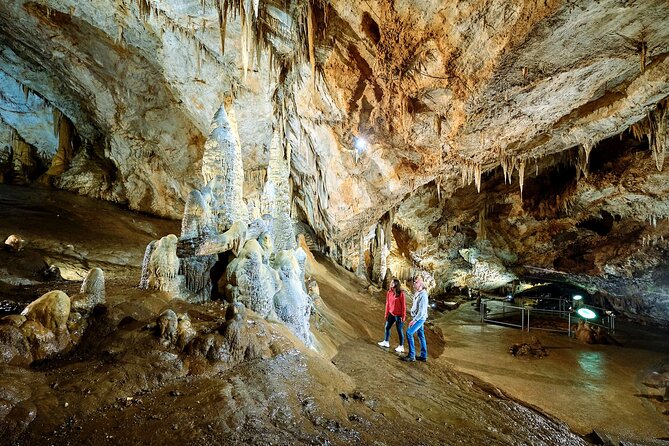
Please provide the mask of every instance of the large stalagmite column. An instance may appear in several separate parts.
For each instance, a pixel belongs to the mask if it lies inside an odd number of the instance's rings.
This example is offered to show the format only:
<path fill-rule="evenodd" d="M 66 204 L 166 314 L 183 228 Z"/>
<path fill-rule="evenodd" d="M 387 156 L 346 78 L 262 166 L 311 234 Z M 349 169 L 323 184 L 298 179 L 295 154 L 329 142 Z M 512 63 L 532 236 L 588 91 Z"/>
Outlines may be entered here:
<path fill-rule="evenodd" d="M 243 185 L 244 175 L 241 148 L 237 137 L 231 124 L 224 106 L 222 105 L 215 115 L 213 124 L 214 128 L 206 142 L 203 157 L 202 173 L 205 181 L 211 189 L 212 197 L 211 210 L 216 221 L 218 232 L 222 233 L 226 231 L 236 222 L 242 222 L 248 225 L 248 211 L 243 199 Z"/>
<path fill-rule="evenodd" d="M 264 194 L 264 204 L 268 209 L 273 218 L 271 231 L 274 241 L 275 251 L 292 250 L 297 247 L 293 225 L 290 213 L 291 209 L 291 199 L 289 179 L 290 179 L 290 166 L 289 161 L 284 155 L 284 149 L 280 142 L 278 133 L 275 132 L 270 148 L 270 158 L 268 168 L 268 178 Z"/>

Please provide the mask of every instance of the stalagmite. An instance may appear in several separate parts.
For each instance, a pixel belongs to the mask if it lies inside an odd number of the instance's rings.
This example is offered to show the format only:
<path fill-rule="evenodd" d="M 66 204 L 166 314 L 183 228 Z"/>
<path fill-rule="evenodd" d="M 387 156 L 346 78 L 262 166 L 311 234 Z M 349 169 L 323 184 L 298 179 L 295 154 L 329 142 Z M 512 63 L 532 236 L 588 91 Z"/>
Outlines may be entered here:
<path fill-rule="evenodd" d="M 213 130 L 205 144 L 202 165 L 202 174 L 211 191 L 212 196 L 211 211 L 216 221 L 218 232 L 223 232 L 228 230 L 234 222 L 241 222 L 248 223 L 248 211 L 243 199 L 243 184 L 244 174 L 241 150 L 224 106 L 221 106 L 214 117 Z"/>
<path fill-rule="evenodd" d="M 104 274 L 100 268 L 94 268 L 89 271 L 82 284 L 79 294 L 72 296 L 71 302 L 72 310 L 82 313 L 89 313 L 96 305 L 100 305 L 105 303 L 106 296 Z"/>
<path fill-rule="evenodd" d="M 357 241 L 358 245 L 358 264 L 356 270 L 356 275 L 362 278 L 366 278 L 366 274 L 365 255 L 364 256 L 365 248 L 365 237 L 362 232 L 359 236 Z"/>
<path fill-rule="evenodd" d="M 214 229 L 213 224 L 212 217 L 209 205 L 200 191 L 195 190 L 190 192 L 185 205 L 184 215 L 182 221 L 181 238 L 188 238 L 200 236 L 211 233 Z"/>
<path fill-rule="evenodd" d="M 237 257 L 228 266 L 226 272 L 227 282 L 236 288 L 229 291 L 231 296 L 236 296 L 236 300 L 257 313 L 264 318 L 275 317 L 273 297 L 279 288 L 279 278 L 277 273 L 264 262 L 265 252 L 263 248 L 257 240 L 253 239 L 247 241 Z"/>
<path fill-rule="evenodd" d="M 487 210 L 485 206 L 483 208 L 479 210 L 479 229 L 477 235 L 477 240 L 484 240 L 487 238 L 485 221 L 487 216 Z"/>
<path fill-rule="evenodd" d="M 269 213 L 273 216 L 271 231 L 275 248 L 277 251 L 281 250 L 294 249 L 296 246 L 293 223 L 290 217 L 291 201 L 289 182 L 290 172 L 288 161 L 284 156 L 284 152 L 279 140 L 279 135 L 275 132 L 270 147 L 270 158 L 267 173 L 267 182 L 263 202 L 267 203 Z"/>
<path fill-rule="evenodd" d="M 177 236 L 170 234 L 157 241 L 152 252 L 147 266 L 148 274 L 148 287 L 163 291 L 178 291 L 179 285 L 179 280 L 178 276 L 179 268 L 179 259 L 176 254 Z"/>
<path fill-rule="evenodd" d="M 62 174 L 69 166 L 70 162 L 74 156 L 74 139 L 75 130 L 73 124 L 60 110 L 53 108 L 54 134 L 58 139 L 58 146 L 57 151 L 52 161 L 51 166 L 45 174 L 47 176 L 56 176 Z"/>
<path fill-rule="evenodd" d="M 311 336 L 309 330 L 309 318 L 311 311 L 311 302 L 309 297 L 304 290 L 300 280 L 301 274 L 299 264 L 292 251 L 288 250 L 278 252 L 274 263 L 274 267 L 278 272 L 281 283 L 281 287 L 274 297 L 274 305 L 277 315 L 291 330 L 300 339 L 308 346 L 312 345 Z"/>

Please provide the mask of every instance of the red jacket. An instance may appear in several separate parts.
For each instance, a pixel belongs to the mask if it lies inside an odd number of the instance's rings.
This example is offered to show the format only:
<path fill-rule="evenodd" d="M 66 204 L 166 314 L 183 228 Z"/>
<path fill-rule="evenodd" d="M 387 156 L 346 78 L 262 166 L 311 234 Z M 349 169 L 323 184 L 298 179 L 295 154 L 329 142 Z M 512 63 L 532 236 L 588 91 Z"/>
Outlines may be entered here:
<path fill-rule="evenodd" d="M 400 292 L 400 296 L 397 298 L 393 289 L 392 289 L 387 292 L 386 300 L 385 317 L 386 319 L 389 313 L 395 316 L 401 316 L 403 322 L 406 318 L 406 306 L 405 295 L 403 291 Z"/>

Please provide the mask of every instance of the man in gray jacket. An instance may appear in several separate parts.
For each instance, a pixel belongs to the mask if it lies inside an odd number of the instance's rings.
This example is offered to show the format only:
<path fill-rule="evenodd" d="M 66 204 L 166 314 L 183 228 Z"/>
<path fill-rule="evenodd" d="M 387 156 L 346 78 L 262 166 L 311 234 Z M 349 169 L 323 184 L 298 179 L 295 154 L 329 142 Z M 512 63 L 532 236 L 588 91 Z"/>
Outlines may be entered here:
<path fill-rule="evenodd" d="M 427 362 L 427 348 L 424 330 L 424 324 L 427 318 L 428 312 L 428 294 L 421 276 L 417 276 L 414 281 L 414 288 L 415 292 L 411 312 L 412 319 L 407 328 L 407 337 L 409 349 L 407 356 L 401 357 L 401 360 L 409 362 L 418 361 Z M 414 336 L 417 332 L 421 348 L 421 354 L 417 358 L 415 355 Z"/>

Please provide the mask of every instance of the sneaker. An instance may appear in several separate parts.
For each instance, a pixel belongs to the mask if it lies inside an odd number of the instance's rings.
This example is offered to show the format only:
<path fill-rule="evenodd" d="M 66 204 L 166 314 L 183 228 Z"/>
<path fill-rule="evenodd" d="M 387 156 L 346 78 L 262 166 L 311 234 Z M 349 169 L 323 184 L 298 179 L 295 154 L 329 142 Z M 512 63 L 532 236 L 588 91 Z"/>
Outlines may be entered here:
<path fill-rule="evenodd" d="M 404 353 L 405 350 L 404 349 L 403 345 L 401 345 L 395 348 L 395 352 L 400 353 Z"/>
<path fill-rule="evenodd" d="M 425 357 L 416 357 L 416 360 L 422 362 L 427 362 L 427 358 Z"/>
<path fill-rule="evenodd" d="M 407 362 L 414 362 L 417 360 L 413 357 L 407 356 L 404 356 L 400 357 L 400 360 Z"/>
<path fill-rule="evenodd" d="M 389 342 L 384 340 L 377 343 L 380 347 L 389 348 L 390 346 Z"/>

